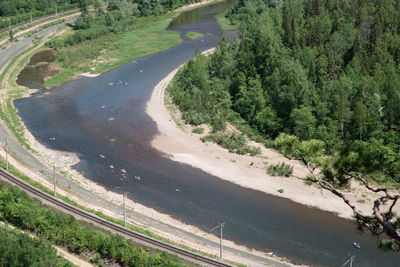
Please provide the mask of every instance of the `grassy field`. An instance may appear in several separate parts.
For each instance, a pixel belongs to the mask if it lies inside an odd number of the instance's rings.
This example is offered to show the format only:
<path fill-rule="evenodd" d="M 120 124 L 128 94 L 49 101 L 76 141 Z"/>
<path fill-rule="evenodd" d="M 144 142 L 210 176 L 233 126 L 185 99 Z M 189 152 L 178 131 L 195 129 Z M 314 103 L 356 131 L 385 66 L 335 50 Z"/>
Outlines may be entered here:
<path fill-rule="evenodd" d="M 155 18 L 150 18 L 138 29 L 123 33 L 117 34 L 109 34 L 93 40 L 84 42 L 74 46 L 63 47 L 56 50 L 59 57 L 59 64 L 62 70 L 59 74 L 46 81 L 45 85 L 46 87 L 58 85 L 73 80 L 75 74 L 87 72 L 96 73 L 103 73 L 120 66 L 135 58 L 144 56 L 170 48 L 178 44 L 181 40 L 179 32 L 165 30 L 170 22 L 177 13 L 171 13 Z"/>
<path fill-rule="evenodd" d="M 192 39 L 203 37 L 204 35 L 200 33 L 194 32 L 188 32 L 187 34 L 186 32 L 186 37 Z"/>

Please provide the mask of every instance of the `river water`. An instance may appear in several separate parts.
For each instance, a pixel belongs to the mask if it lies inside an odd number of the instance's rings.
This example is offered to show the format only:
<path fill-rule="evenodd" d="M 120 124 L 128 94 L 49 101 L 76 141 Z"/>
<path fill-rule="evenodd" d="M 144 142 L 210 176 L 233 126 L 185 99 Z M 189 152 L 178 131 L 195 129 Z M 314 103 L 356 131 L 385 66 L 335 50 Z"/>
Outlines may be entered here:
<path fill-rule="evenodd" d="M 354 266 L 400 266 L 400 254 L 377 249 L 376 240 L 367 233 L 362 234 L 358 233 L 354 222 L 339 218 L 333 214 L 297 204 L 289 200 L 269 195 L 224 181 L 190 166 L 173 162 L 150 146 L 150 142 L 158 132 L 155 122 L 145 113 L 146 105 L 156 84 L 170 72 L 194 55 L 196 48 L 205 50 L 215 46 L 218 41 L 220 28 L 214 17 L 234 3 L 232 0 L 192 10 L 184 13 L 172 22 L 169 29 L 183 32 L 194 31 L 203 33 L 204 37 L 192 40 L 187 39 L 177 46 L 163 52 L 140 58 L 95 78 L 85 78 L 50 89 L 46 94 L 40 92 L 28 98 L 13 101 L 23 121 L 35 137 L 48 148 L 76 152 L 82 161 L 74 167 L 91 179 L 111 189 L 123 187 L 129 192 L 129 197 L 135 201 L 169 215 L 187 224 L 194 225 L 207 232 L 221 220 L 225 222 L 224 237 L 239 244 L 263 251 L 271 251 L 281 257 L 285 257 L 296 263 L 302 263 L 317 266 L 341 266 L 348 258 L 349 252 L 355 255 Z M 120 169 L 125 169 L 128 181 L 121 177 Z M 362 248 L 358 250 L 351 244 L 358 240 Z M 141 176 L 141 181 L 134 179 L 136 175 Z M 114 171 L 108 166 L 114 165 Z"/>

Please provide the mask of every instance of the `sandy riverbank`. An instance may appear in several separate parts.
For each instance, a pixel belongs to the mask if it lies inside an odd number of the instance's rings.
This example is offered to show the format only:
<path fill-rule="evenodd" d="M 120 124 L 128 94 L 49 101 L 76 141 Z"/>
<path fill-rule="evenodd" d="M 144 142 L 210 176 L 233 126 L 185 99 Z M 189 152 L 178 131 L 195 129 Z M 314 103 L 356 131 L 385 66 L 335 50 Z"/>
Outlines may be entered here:
<path fill-rule="evenodd" d="M 34 155 L 50 170 L 55 162 L 57 172 L 62 172 L 66 178 L 110 202 L 120 205 L 122 204 L 122 198 L 120 192 L 116 192 L 110 191 L 86 178 L 80 173 L 72 169 L 71 166 L 78 162 L 79 158 L 73 153 L 51 150 L 39 143 L 30 132 L 26 128 L 23 124 L 25 131 L 25 138 L 35 153 Z M 215 236 L 204 232 L 193 226 L 185 224 L 157 211 L 134 202 L 128 199 L 126 202 L 127 209 L 144 215 L 155 220 L 159 221 L 205 238 L 219 243 L 219 239 Z M 218 247 L 212 247 L 207 245 L 175 234 L 167 229 L 159 229 L 147 223 L 128 218 L 128 222 L 138 225 L 168 239 L 177 243 L 215 255 L 219 254 Z M 88 208 L 103 212 L 106 215 L 121 219 L 123 216 L 115 211 L 106 209 L 87 199 L 85 199 L 66 188 L 57 188 L 58 195 L 64 195 L 84 206 Z M 40 170 L 35 170 L 8 155 L 9 162 L 20 171 L 35 180 L 38 181 L 50 189 L 53 187 L 52 180 L 41 173 Z M 275 259 L 274 255 L 249 250 L 226 240 L 224 244 L 227 246 L 246 251 L 259 256 L 271 259 Z M 237 255 L 226 252 L 225 258 L 252 266 L 260 265 L 248 259 L 244 259 Z M 13 86 L 6 84 L 4 92 L 11 90 Z M 0 156 L 5 158 L 4 146 L 0 150 Z M 8 132 L 9 138 L 13 135 Z M 30 93 L 34 92 L 31 89 Z M 279 261 L 284 261 L 280 258 Z M 50 91 L 45 93 L 52 93 Z"/>
<path fill-rule="evenodd" d="M 153 147 L 167 154 L 172 160 L 190 165 L 203 170 L 222 179 L 239 185 L 248 188 L 290 199 L 298 203 L 336 213 L 340 216 L 348 219 L 352 218 L 352 211 L 341 199 L 330 193 L 314 186 L 307 186 L 302 179 L 308 174 L 308 170 L 301 163 L 294 160 L 290 160 L 273 150 L 265 148 L 263 145 L 252 142 L 251 145 L 260 147 L 262 151 L 261 155 L 256 157 L 234 154 L 223 148 L 213 143 L 203 143 L 200 139 L 201 135 L 192 133 L 192 127 L 186 124 L 183 129 L 179 128 L 174 120 L 179 119 L 179 114 L 170 114 L 165 105 L 164 98 L 165 89 L 176 73 L 178 69 L 176 69 L 160 82 L 155 88 L 147 107 L 147 112 L 157 124 L 159 134 L 152 142 Z M 366 190 L 355 181 L 350 191 L 345 193 L 351 201 L 357 204 L 358 209 L 366 213 L 371 213 L 373 202 L 379 195 Z M 293 176 L 286 178 L 269 176 L 266 170 L 266 164 L 276 164 L 282 162 L 295 166 Z M 396 213 L 400 212 L 400 205 L 396 206 Z M 283 193 L 279 193 L 278 189 L 283 189 Z M 179 124 L 185 125 L 181 122 Z"/>

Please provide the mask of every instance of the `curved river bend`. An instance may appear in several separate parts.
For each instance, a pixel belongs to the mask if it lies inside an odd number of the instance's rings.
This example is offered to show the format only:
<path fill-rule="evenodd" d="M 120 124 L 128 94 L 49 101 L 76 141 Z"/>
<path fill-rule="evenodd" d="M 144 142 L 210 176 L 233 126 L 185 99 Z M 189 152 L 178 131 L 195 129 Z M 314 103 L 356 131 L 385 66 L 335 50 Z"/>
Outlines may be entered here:
<path fill-rule="evenodd" d="M 169 215 L 187 224 L 194 225 L 207 232 L 221 220 L 226 222 L 224 237 L 237 243 L 263 251 L 271 251 L 279 256 L 288 258 L 297 263 L 303 263 L 318 266 L 339 266 L 347 260 L 349 251 L 356 255 L 354 264 L 358 266 L 400 266 L 400 253 L 384 252 L 376 248 L 376 239 L 366 233 L 362 235 L 357 233 L 355 224 L 351 221 L 339 218 L 333 214 L 300 205 L 288 200 L 241 187 L 214 177 L 198 169 L 171 161 L 161 153 L 151 147 L 150 142 L 158 133 L 156 125 L 145 112 L 147 102 L 155 85 L 170 72 L 194 55 L 196 48 L 204 50 L 214 47 L 218 41 L 220 28 L 214 16 L 233 4 L 234 0 L 230 0 L 185 12 L 171 23 L 170 29 L 182 32 L 194 31 L 203 33 L 205 37 L 192 40 L 187 39 L 177 46 L 163 52 L 141 58 L 95 78 L 85 78 L 50 89 L 48 94 L 38 93 L 31 97 L 15 100 L 15 104 L 23 121 L 35 137 L 49 148 L 77 153 L 82 161 L 74 167 L 89 178 L 113 190 L 122 185 L 121 176 L 118 171 L 110 171 L 109 165 L 113 164 L 116 170 L 125 169 L 130 176 L 138 175 L 143 178 L 141 182 L 133 181 L 124 185 L 131 198 L 135 201 Z M 362 245 L 362 249 L 356 251 L 351 244 L 356 240 Z M 105 159 L 101 158 L 98 154 L 105 154 Z M 56 141 L 48 140 L 54 136 Z"/>

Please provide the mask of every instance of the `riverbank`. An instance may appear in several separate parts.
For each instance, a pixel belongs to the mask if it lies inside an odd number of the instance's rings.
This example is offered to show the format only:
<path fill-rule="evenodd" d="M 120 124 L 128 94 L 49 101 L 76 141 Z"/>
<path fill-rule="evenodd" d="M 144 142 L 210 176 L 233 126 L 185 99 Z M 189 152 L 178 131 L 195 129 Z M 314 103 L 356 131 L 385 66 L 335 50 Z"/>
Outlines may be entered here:
<path fill-rule="evenodd" d="M 134 58 L 142 57 L 171 48 L 183 41 L 180 36 L 180 32 L 167 30 L 169 23 L 182 12 L 201 6 L 208 5 L 222 0 L 204 0 L 199 2 L 183 6 L 175 10 L 159 16 L 140 18 L 134 29 L 129 31 L 115 34 L 109 33 L 92 40 L 88 40 L 78 44 L 57 48 L 56 46 L 56 51 L 59 57 L 58 63 L 61 70 L 60 73 L 46 81 L 45 86 L 50 87 L 59 85 L 76 79 L 80 76 L 92 76 L 101 74 L 123 65 L 127 63 Z M 68 36 L 58 39 L 61 41 Z"/>
<path fill-rule="evenodd" d="M 51 150 L 40 144 L 22 125 L 23 136 L 28 140 L 29 145 L 40 160 L 48 169 L 52 169 L 54 162 L 57 162 L 56 169 L 66 177 L 82 187 L 109 201 L 119 206 L 123 203 L 121 196 L 118 192 L 109 191 L 84 177 L 79 173 L 69 167 L 78 161 L 78 157 L 72 153 Z M 191 240 L 182 234 L 178 235 L 169 228 L 160 229 L 135 217 L 127 221 L 135 225 L 139 225 L 161 236 L 169 239 L 179 245 L 185 246 L 200 250 L 215 255 L 219 253 L 218 246 L 214 246 L 201 241 Z M 166 223 L 189 233 L 194 233 L 203 238 L 209 239 L 218 244 L 218 238 L 211 234 L 202 232 L 197 228 L 180 222 L 168 216 L 133 202 L 131 200 L 127 200 L 128 211 L 143 214 L 158 221 Z M 75 201 L 79 204 L 115 218 L 122 218 L 121 213 L 115 210 L 110 210 L 98 205 L 92 200 L 86 199 L 66 187 L 59 187 L 58 194 L 66 196 Z M 20 161 L 9 154 L 9 159 L 11 163 L 28 176 L 40 181 L 48 188 L 52 189 L 52 181 L 50 177 L 43 173 L 43 169 L 39 169 L 33 170 Z M 230 252 L 226 252 L 225 257 L 230 260 L 246 263 L 251 266 L 257 266 L 260 265 L 248 259 L 244 259 L 237 254 Z M 251 251 L 245 248 L 238 246 L 231 242 L 225 241 L 225 247 L 233 247 L 264 258 L 274 258 L 264 253 Z M 15 75 L 11 75 L 6 78 L 13 86 L 6 86 L 12 96 L 15 84 Z M 15 62 L 18 68 L 22 68 L 23 62 L 27 62 L 29 58 L 24 55 L 20 62 Z M 9 71 L 17 74 L 16 68 Z M 5 152 L 3 148 L 2 154 L 5 158 Z"/>
<path fill-rule="evenodd" d="M 167 108 L 170 101 L 165 94 L 165 89 L 172 80 L 178 69 L 176 69 L 160 82 L 155 88 L 147 107 L 147 112 L 157 124 L 159 134 L 152 142 L 152 146 L 167 155 L 172 160 L 199 168 L 219 178 L 241 186 L 288 199 L 301 204 L 338 214 L 341 218 L 352 219 L 353 214 L 351 209 L 339 198 L 334 195 L 315 186 L 306 185 L 303 178 L 309 173 L 306 167 L 297 161 L 289 159 L 271 149 L 267 149 L 264 145 L 253 142 L 249 144 L 261 148 L 261 156 L 240 155 L 231 153 L 227 150 L 213 143 L 203 143 L 199 138 L 206 135 L 207 131 L 201 135 L 192 132 L 193 128 L 182 121 L 176 107 Z M 355 182 L 351 184 L 351 189 L 344 193 L 353 203 L 357 203 L 357 208 L 367 214 L 372 212 L 373 202 L 380 195 L 369 191 L 362 186 Z M 293 175 L 289 178 L 272 176 L 268 174 L 266 165 L 277 164 L 283 162 L 294 167 Z M 396 206 L 396 211 L 399 215 L 400 208 Z M 382 207 L 384 211 L 390 207 Z M 210 128 L 204 125 L 205 129 Z"/>

